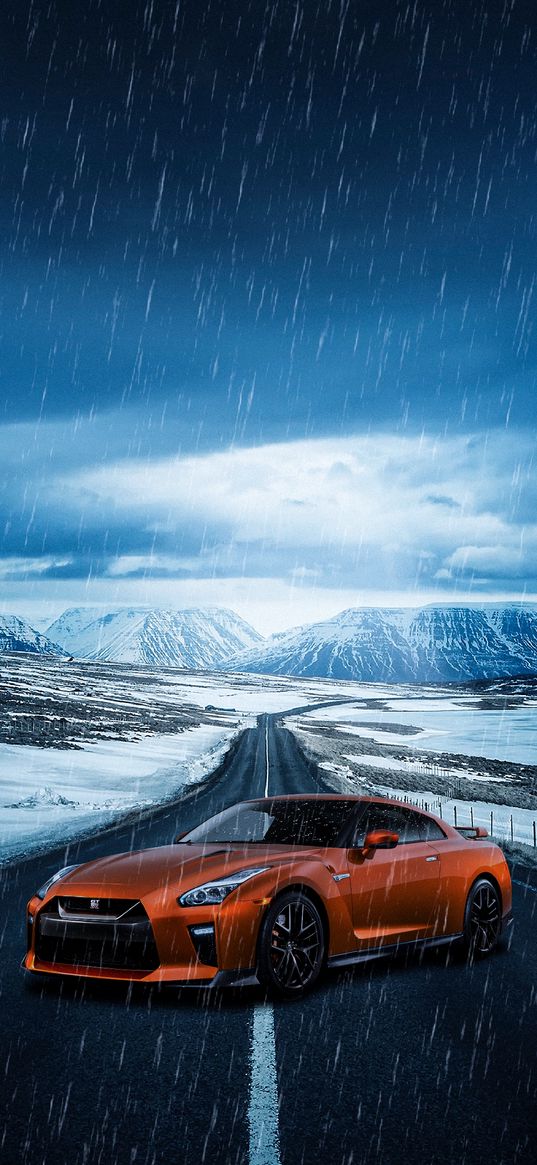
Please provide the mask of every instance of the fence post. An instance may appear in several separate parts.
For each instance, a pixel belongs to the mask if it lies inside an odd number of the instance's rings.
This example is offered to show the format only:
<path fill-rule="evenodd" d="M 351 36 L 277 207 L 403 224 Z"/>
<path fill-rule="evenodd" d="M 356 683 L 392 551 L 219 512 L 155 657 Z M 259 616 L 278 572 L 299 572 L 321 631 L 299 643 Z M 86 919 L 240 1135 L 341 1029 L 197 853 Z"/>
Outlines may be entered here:
<path fill-rule="evenodd" d="M 537 849 L 537 839 L 536 824 L 535 819 L 532 823 L 533 831 L 533 844 Z"/>
<path fill-rule="evenodd" d="M 470 806 L 470 812 L 471 822 L 472 828 L 474 825 L 474 819 L 473 810 L 473 806 Z"/>
<path fill-rule="evenodd" d="M 492 837 L 494 829 L 493 820 L 493 811 L 491 811 L 490 816 L 490 831 Z"/>
<path fill-rule="evenodd" d="M 513 816 L 511 813 L 510 818 L 510 830 L 511 842 L 515 841 L 514 840 L 514 831 Z"/>
<path fill-rule="evenodd" d="M 454 815 L 454 822 L 455 828 L 457 825 L 457 808 L 455 804 L 453 809 Z"/>

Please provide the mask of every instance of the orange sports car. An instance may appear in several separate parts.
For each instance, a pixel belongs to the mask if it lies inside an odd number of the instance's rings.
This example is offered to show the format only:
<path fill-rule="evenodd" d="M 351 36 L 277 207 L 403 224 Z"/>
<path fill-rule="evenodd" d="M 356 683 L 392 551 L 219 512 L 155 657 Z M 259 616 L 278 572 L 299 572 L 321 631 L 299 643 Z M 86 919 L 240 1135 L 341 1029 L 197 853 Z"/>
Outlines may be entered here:
<path fill-rule="evenodd" d="M 312 987 L 325 966 L 339 967 L 390 953 L 412 944 L 433 945 L 458 941 L 471 957 L 485 956 L 493 950 L 511 919 L 511 879 L 504 855 L 481 828 L 453 828 L 437 817 L 392 800 L 338 795 L 300 795 L 259 799 L 235 804 L 165 846 L 107 857 L 57 871 L 27 904 L 28 949 L 23 965 L 29 972 L 108 979 L 207 986 L 258 982 L 283 997 L 295 997 Z"/>

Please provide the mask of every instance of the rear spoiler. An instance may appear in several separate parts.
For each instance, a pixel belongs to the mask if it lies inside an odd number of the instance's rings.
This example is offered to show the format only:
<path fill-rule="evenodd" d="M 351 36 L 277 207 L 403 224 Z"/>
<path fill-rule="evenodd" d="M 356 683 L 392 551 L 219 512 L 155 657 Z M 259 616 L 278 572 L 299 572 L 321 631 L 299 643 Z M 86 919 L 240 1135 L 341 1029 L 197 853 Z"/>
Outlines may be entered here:
<path fill-rule="evenodd" d="M 487 829 L 481 826 L 462 825 L 460 826 L 455 826 L 456 830 L 468 839 L 471 840 L 483 839 L 489 836 Z"/>

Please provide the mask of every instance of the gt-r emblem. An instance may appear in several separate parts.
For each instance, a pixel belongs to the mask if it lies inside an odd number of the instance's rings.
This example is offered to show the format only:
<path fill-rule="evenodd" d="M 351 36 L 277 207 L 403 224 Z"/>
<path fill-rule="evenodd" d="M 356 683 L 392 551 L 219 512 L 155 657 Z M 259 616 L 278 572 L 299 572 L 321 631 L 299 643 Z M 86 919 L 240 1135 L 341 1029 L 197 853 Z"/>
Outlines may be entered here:
<path fill-rule="evenodd" d="M 95 898 L 91 898 L 90 901 L 90 909 L 93 910 L 98 911 L 99 909 L 100 904 L 100 900 Z"/>

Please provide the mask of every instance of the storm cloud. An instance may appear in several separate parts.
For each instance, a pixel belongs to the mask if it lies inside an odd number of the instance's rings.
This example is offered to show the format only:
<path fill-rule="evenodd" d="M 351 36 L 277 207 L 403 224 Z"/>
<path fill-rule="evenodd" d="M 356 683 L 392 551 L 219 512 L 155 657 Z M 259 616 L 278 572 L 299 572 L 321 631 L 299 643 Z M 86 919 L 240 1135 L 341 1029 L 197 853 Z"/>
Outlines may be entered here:
<path fill-rule="evenodd" d="M 3 529 L 0 575 L 28 597 L 48 596 L 52 580 L 72 580 L 71 599 L 83 579 L 112 580 L 116 596 L 122 579 L 214 579 L 216 601 L 225 580 L 272 579 L 280 585 L 346 593 L 388 590 L 427 593 L 527 593 L 535 589 L 535 482 L 532 447 L 535 419 L 534 243 L 535 134 L 532 32 L 524 4 L 390 4 L 194 3 L 126 6 L 39 1 L 5 7 L 0 217 L 3 236 L 0 367 Z"/>

